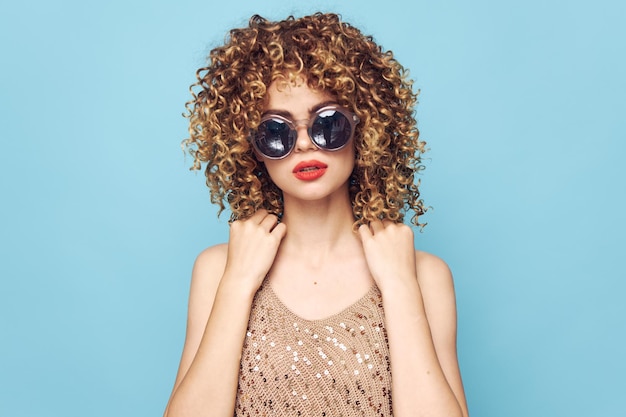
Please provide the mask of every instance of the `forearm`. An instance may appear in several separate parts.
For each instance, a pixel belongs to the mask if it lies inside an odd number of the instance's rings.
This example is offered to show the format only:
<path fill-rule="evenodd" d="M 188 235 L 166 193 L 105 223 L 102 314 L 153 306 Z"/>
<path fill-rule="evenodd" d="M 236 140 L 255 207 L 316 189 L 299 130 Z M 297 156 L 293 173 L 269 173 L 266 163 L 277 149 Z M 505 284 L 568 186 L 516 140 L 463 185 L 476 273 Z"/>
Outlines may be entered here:
<path fill-rule="evenodd" d="M 219 287 L 201 343 L 188 371 L 173 394 L 166 412 L 166 417 L 193 416 L 232 416 L 234 410 L 240 363 L 240 357 L 248 321 L 253 294 L 247 294 L 227 279 L 223 279 Z"/>
<path fill-rule="evenodd" d="M 394 416 L 403 417 L 418 415 L 423 416 L 463 416 L 462 409 L 444 374 L 435 349 L 418 281 L 414 279 L 395 280 L 383 290 L 383 298 L 392 369 L 392 388 Z"/>

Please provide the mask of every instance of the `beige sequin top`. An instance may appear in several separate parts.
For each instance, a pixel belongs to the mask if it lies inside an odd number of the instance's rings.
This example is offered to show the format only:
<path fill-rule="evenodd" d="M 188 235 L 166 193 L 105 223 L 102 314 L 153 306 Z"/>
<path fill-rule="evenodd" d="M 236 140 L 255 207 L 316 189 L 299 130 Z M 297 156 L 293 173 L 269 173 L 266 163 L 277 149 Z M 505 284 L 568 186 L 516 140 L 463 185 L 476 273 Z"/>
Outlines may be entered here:
<path fill-rule="evenodd" d="M 235 416 L 290 416 L 316 417 L 391 416 L 391 379 L 388 346 L 380 291 L 375 285 L 357 302 L 340 313 L 323 320 L 305 320 L 291 312 L 276 296 L 269 285 L 263 284 L 254 298 L 242 355 L 235 412 Z"/>

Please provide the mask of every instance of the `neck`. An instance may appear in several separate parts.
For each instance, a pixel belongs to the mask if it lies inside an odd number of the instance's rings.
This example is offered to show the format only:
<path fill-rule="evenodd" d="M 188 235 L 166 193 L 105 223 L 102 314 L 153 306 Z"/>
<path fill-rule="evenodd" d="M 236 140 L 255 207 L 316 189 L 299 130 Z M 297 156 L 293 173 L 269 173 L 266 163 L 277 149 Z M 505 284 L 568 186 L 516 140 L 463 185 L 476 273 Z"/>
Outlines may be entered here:
<path fill-rule="evenodd" d="M 332 198 L 316 201 L 304 201 L 300 200 L 294 201 L 287 199 L 284 203 L 284 213 L 282 221 L 287 225 L 287 234 L 280 248 L 309 256 L 314 245 L 316 254 L 322 257 L 331 252 L 337 254 L 337 248 L 350 248 L 358 237 L 352 230 L 354 221 L 351 203 L 346 191 L 346 195 L 336 196 Z"/>
<path fill-rule="evenodd" d="M 363 289 L 363 286 L 371 286 L 371 280 L 366 263 L 361 241 L 357 233 L 353 232 L 354 219 L 351 202 L 346 188 L 344 193 L 320 200 L 308 201 L 285 199 L 283 221 L 287 227 L 287 232 L 280 246 L 272 268 L 272 285 L 285 291 L 310 291 L 312 286 L 322 291 L 352 292 L 346 287 Z"/>

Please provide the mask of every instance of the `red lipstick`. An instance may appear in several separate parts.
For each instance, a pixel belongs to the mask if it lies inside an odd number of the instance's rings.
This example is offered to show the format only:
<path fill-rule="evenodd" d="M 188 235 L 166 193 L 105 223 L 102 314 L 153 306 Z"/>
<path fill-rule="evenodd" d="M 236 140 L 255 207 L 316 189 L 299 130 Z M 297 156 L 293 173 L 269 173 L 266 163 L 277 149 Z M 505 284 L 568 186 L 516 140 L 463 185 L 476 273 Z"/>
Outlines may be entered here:
<path fill-rule="evenodd" d="M 311 181 L 319 178 L 324 175 L 328 166 L 321 162 L 314 160 L 308 161 L 303 161 L 297 164 L 292 171 L 295 177 L 300 180 L 307 181 Z"/>

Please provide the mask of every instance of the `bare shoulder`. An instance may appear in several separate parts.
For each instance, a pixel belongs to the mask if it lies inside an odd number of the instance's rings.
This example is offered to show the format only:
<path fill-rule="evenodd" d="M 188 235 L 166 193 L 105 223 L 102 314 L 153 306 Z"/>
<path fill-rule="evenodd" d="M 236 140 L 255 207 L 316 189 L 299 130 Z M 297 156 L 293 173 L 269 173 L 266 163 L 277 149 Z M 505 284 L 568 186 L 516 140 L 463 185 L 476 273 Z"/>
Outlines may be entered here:
<path fill-rule="evenodd" d="M 422 291 L 425 303 L 427 307 L 432 304 L 447 305 L 449 309 L 455 302 L 453 277 L 451 271 L 446 262 L 436 255 L 421 251 L 416 251 L 416 266 L 418 282 Z"/>
<path fill-rule="evenodd" d="M 178 386 L 189 368 L 200 344 L 212 307 L 226 262 L 227 252 L 227 244 L 221 244 L 204 249 L 197 257 L 195 261 L 192 274 L 188 306 L 187 332 L 174 390 Z"/>
<path fill-rule="evenodd" d="M 431 281 L 438 282 L 442 284 L 452 283 L 452 274 L 448 265 L 444 260 L 437 256 L 427 252 L 416 250 L 416 264 L 419 282 L 426 284 Z"/>
<path fill-rule="evenodd" d="M 446 262 L 434 255 L 416 250 L 416 266 L 419 286 L 421 291 L 425 310 L 438 360 L 449 384 L 463 410 L 463 415 L 467 417 L 467 407 L 458 364 L 456 345 L 457 333 L 456 301 L 452 274 Z"/>
<path fill-rule="evenodd" d="M 194 267 L 205 268 L 211 268 L 212 266 L 221 265 L 221 266 L 225 265 L 227 255 L 228 243 L 222 243 L 209 247 L 205 249 L 197 256 L 196 261 Z"/>
<path fill-rule="evenodd" d="M 227 256 L 227 251 L 228 245 L 224 243 L 209 247 L 201 252 L 197 257 L 194 264 L 192 275 L 190 303 L 194 301 L 195 295 L 203 299 L 208 296 L 214 295 L 225 267 Z"/>

